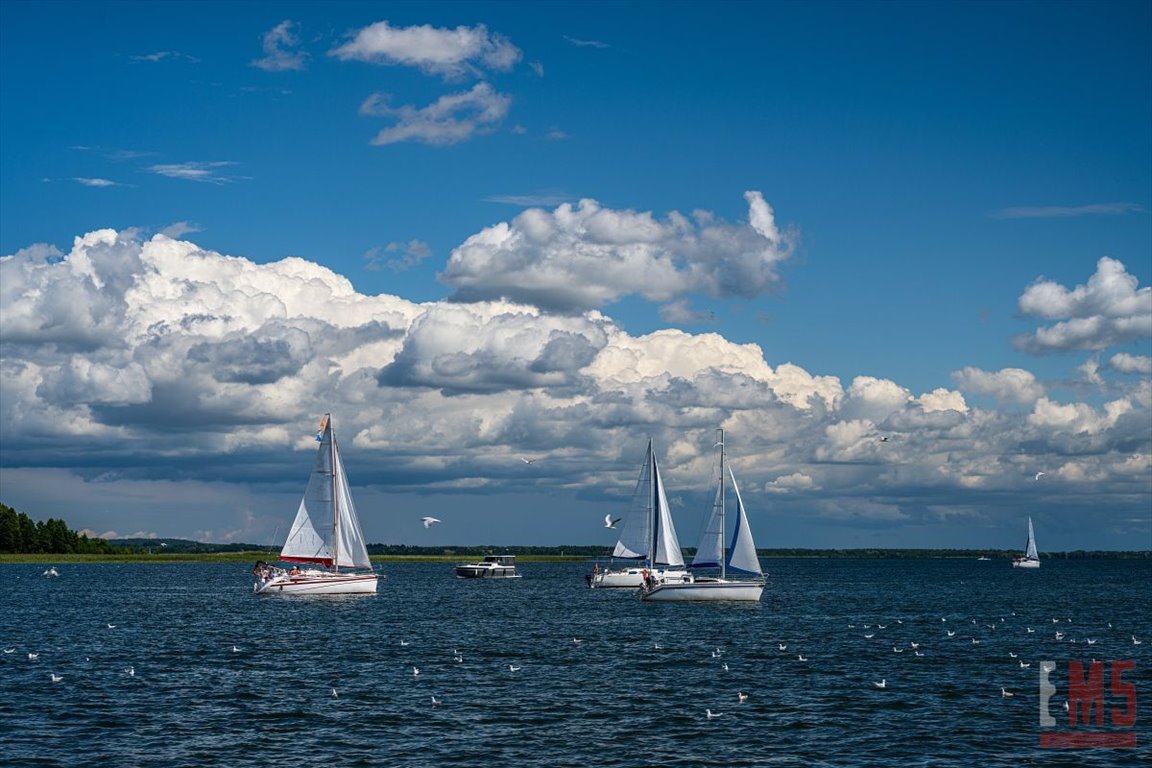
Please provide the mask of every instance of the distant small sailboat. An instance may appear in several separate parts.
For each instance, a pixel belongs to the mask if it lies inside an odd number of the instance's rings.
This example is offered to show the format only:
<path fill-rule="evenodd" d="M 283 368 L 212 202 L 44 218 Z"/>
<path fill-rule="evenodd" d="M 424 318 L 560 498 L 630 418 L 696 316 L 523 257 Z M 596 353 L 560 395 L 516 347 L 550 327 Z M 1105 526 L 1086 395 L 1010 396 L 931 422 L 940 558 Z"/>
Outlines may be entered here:
<path fill-rule="evenodd" d="M 253 590 L 257 594 L 299 595 L 376 593 L 378 576 L 372 569 L 335 436 L 331 415 L 325 414 L 316 438 L 320 444 L 312 474 L 280 556 L 282 561 L 323 566 L 287 571 L 258 562 L 252 570 L 257 579 Z M 328 524 L 317 527 L 316 523 L 331 520 Z"/>
<path fill-rule="evenodd" d="M 1012 564 L 1014 568 L 1025 568 L 1038 569 L 1040 565 L 1031 517 L 1029 515 L 1028 522 L 1028 536 L 1024 555 L 1014 559 Z"/>

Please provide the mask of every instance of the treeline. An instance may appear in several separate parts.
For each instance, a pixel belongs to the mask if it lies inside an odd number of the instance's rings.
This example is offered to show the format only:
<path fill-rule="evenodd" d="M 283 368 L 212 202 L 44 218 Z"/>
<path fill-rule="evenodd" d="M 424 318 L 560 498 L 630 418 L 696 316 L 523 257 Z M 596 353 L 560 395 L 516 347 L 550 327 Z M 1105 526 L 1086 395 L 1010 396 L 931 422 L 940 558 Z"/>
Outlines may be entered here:
<path fill-rule="evenodd" d="M 0 553 L 13 554 L 37 554 L 41 553 L 64 554 L 106 554 L 112 551 L 107 541 L 99 538 L 89 539 L 86 534 L 80 534 L 70 529 L 63 520 L 51 518 L 46 521 L 36 521 L 6 505 L 0 503 Z"/>

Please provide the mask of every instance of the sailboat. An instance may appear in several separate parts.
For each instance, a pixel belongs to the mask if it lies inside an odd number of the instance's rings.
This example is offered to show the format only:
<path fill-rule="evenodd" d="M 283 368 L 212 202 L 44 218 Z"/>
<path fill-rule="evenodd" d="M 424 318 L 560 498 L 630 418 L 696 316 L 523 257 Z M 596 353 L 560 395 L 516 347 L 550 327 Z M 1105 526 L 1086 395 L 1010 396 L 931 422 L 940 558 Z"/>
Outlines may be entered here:
<path fill-rule="evenodd" d="M 600 569 L 598 565 L 587 579 L 590 588 L 638 588 L 644 583 L 646 575 L 651 580 L 681 580 L 688 577 L 681 550 L 674 527 L 663 481 L 650 438 L 635 490 L 632 505 L 626 517 L 612 555 L 614 559 L 639 561 L 634 565 L 615 569 Z"/>
<path fill-rule="evenodd" d="M 280 561 L 310 565 L 302 571 L 298 566 L 287 570 L 258 561 L 253 569 L 255 594 L 316 595 L 376 593 L 378 576 L 372 569 L 333 429 L 331 414 L 325 414 L 315 439 L 319 442 L 315 465 L 291 528 L 280 554 Z"/>
<path fill-rule="evenodd" d="M 717 488 L 711 512 L 705 525 L 691 569 L 719 569 L 719 577 L 690 575 L 684 581 L 655 583 L 642 588 L 642 599 L 648 601 L 740 601 L 759 602 L 764 588 L 764 579 L 749 525 L 745 508 L 732 470 L 728 468 L 726 477 L 724 432 L 721 428 L 716 446 L 719 450 L 719 468 Z M 725 551 L 726 484 L 730 478 L 736 501 L 735 518 L 730 546 Z M 729 571 L 743 574 L 751 578 L 729 579 Z"/>
<path fill-rule="evenodd" d="M 1028 536 L 1024 555 L 1020 557 L 1014 558 L 1012 564 L 1014 568 L 1039 568 L 1040 564 L 1031 517 L 1029 515 L 1028 522 Z"/>

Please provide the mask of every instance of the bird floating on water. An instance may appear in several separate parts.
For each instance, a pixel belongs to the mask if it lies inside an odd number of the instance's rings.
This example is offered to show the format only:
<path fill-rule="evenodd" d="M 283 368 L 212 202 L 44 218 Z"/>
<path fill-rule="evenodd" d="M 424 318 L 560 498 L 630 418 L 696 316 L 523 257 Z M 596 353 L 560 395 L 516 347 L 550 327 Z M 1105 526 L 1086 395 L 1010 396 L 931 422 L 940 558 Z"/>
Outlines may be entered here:
<path fill-rule="evenodd" d="M 442 701 L 438 700 L 434 695 L 432 696 L 431 697 L 431 704 L 433 707 L 440 706 L 441 702 Z"/>
<path fill-rule="evenodd" d="M 1014 693 L 1008 691 L 1004 688 L 1002 687 L 1001 691 L 1003 699 L 1004 698 L 1006 698 L 1014 696 Z"/>
<path fill-rule="evenodd" d="M 233 653 L 238 653 L 242 650 L 237 646 L 233 644 L 232 649 L 231 649 Z"/>
<path fill-rule="evenodd" d="M 38 659 L 39 653 L 31 653 L 31 652 L 27 654 L 28 659 L 33 661 Z"/>
<path fill-rule="evenodd" d="M 515 672 L 519 671 L 523 668 L 522 667 L 517 665 L 509 664 L 509 671 L 511 672 Z"/>
<path fill-rule="evenodd" d="M 442 521 L 434 517 L 426 516 L 422 518 L 422 522 L 425 528 L 430 528 L 434 524 L 440 523 Z"/>
<path fill-rule="evenodd" d="M 748 694 L 742 691 L 738 691 L 738 701 L 741 703 L 747 702 Z"/>
<path fill-rule="evenodd" d="M 58 683 L 62 681 L 63 677 L 54 673 L 50 673 L 50 678 L 53 683 Z"/>
<path fill-rule="evenodd" d="M 805 662 L 809 660 L 801 654 L 802 655 L 798 655 L 798 661 L 803 662 Z"/>
<path fill-rule="evenodd" d="M 414 677 L 418 676 L 420 673 L 420 669 L 416 667 L 412 667 L 412 672 Z"/>
<path fill-rule="evenodd" d="M 885 678 L 878 682 L 874 682 L 874 686 L 879 689 L 886 689 L 886 678 Z"/>
<path fill-rule="evenodd" d="M 712 719 L 720 717 L 725 713 L 719 712 L 713 713 L 710 709 L 706 709 L 706 716 L 708 719 Z"/>
<path fill-rule="evenodd" d="M 332 687 L 331 692 L 331 696 L 334 698 L 338 698 L 338 694 L 336 689 Z"/>

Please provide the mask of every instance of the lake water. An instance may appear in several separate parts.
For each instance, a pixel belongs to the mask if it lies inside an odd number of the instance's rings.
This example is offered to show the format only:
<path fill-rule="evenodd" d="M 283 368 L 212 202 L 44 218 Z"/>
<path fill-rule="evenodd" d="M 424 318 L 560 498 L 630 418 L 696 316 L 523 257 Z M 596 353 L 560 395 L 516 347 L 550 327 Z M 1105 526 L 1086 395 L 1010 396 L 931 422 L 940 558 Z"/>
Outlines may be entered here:
<path fill-rule="evenodd" d="M 1001 560 L 765 560 L 770 581 L 760 604 L 646 604 L 630 590 L 588 590 L 583 579 L 588 565 L 522 563 L 519 581 L 457 581 L 449 564 L 383 564 L 379 593 L 368 597 L 286 598 L 253 596 L 248 564 L 63 564 L 58 579 L 40 576 L 47 565 L 0 565 L 0 647 L 15 650 L 0 656 L 0 764 L 7 766 L 469 766 L 497 763 L 513 766 L 897 766 L 1148 765 L 1152 752 L 1152 565 L 1146 561 L 1045 561 L 1040 571 L 1020 572 Z M 1057 731 L 1074 731 L 1061 707 L 1068 694 L 1068 661 L 1104 659 L 1105 734 L 1136 734 L 1137 749 L 1040 749 L 1039 661 L 1057 662 L 1051 708 Z M 1135 727 L 1112 726 L 1109 715 L 1125 711 L 1126 699 L 1111 692 L 1111 661 L 1135 661 L 1119 682 L 1134 684 L 1138 700 Z"/>

